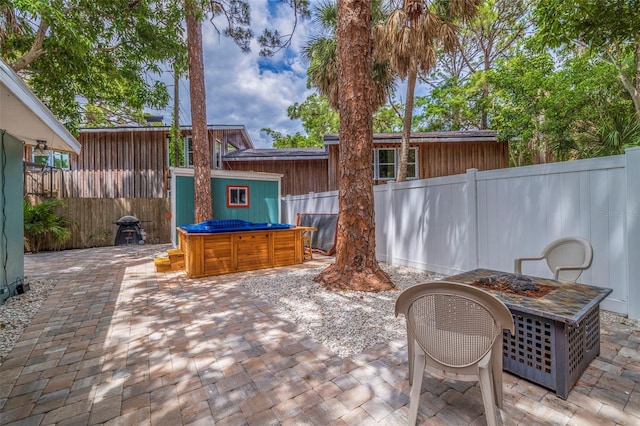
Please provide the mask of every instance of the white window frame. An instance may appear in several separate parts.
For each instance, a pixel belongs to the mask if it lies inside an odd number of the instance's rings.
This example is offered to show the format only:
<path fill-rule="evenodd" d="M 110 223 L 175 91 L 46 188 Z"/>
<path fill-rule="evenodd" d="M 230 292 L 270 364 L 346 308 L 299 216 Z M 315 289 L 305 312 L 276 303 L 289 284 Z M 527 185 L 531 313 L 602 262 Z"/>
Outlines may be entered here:
<path fill-rule="evenodd" d="M 70 170 L 70 154 L 67 152 L 51 150 L 42 150 L 35 147 L 32 150 L 32 162 L 45 165 L 54 168 L 62 170 Z M 39 161 L 38 158 L 43 158 L 47 156 L 47 162 Z M 66 166 L 62 167 L 60 166 L 62 162 L 66 162 Z M 55 163 L 58 162 L 58 165 Z"/>
<path fill-rule="evenodd" d="M 390 181 L 396 179 L 399 164 L 400 148 L 375 148 L 373 162 L 374 180 L 383 181 Z M 407 179 L 418 179 L 419 175 L 418 162 L 418 147 L 410 147 L 409 149 L 411 157 L 411 152 L 414 152 L 414 161 L 408 161 L 407 168 Z M 379 151 L 394 151 L 394 163 L 380 163 L 379 158 Z M 393 177 L 381 177 L 380 170 L 380 166 L 388 166 L 393 165 Z M 410 165 L 414 165 L 415 169 L 415 175 L 409 175 Z"/>

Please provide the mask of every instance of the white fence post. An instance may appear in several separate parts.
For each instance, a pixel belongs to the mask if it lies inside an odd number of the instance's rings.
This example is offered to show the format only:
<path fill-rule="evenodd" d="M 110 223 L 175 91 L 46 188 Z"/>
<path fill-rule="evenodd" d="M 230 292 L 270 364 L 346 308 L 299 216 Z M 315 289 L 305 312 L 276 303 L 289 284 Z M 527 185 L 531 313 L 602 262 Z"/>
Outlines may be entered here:
<path fill-rule="evenodd" d="M 626 262 L 628 266 L 628 314 L 629 318 L 637 319 L 640 318 L 640 147 L 626 149 L 626 181 L 627 199 L 626 224 L 627 258 Z"/>
<path fill-rule="evenodd" d="M 478 252 L 478 230 L 477 187 L 477 175 L 478 169 L 472 168 L 474 169 L 467 169 L 466 174 L 467 179 L 466 188 L 467 207 L 468 217 L 468 249 L 466 270 L 470 270 L 478 268 L 479 259 Z"/>

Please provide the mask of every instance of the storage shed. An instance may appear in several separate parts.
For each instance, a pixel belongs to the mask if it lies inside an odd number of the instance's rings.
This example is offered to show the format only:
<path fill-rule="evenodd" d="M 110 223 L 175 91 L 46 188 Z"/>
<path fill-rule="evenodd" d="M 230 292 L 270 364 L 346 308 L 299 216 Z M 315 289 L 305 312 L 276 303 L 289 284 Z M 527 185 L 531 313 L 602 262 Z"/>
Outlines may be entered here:
<path fill-rule="evenodd" d="M 278 223 L 280 219 L 280 188 L 282 175 L 270 173 L 261 173 L 218 170 L 210 170 L 213 214 L 212 219 L 240 219 L 252 222 L 265 222 Z M 175 247 L 178 244 L 176 226 L 194 224 L 194 168 L 172 168 L 171 173 L 171 215 L 172 243 Z"/>

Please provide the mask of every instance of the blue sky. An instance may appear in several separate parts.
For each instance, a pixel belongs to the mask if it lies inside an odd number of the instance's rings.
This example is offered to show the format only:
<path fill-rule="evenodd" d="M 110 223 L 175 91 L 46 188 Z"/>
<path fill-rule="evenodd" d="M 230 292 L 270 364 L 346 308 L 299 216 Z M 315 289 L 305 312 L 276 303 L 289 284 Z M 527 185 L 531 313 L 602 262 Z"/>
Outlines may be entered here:
<path fill-rule="evenodd" d="M 203 25 L 203 41 L 208 124 L 228 124 L 245 126 L 256 148 L 271 148 L 271 139 L 259 131 L 263 128 L 267 127 L 280 132 L 291 134 L 302 130 L 301 122 L 289 120 L 286 112 L 288 107 L 296 102 L 302 102 L 312 91 L 306 87 L 306 64 L 300 55 L 301 48 L 309 37 L 310 25 L 309 20 L 298 24 L 290 49 L 277 53 L 273 58 L 262 58 L 258 55 L 259 47 L 256 41 L 252 42 L 252 50 L 249 54 L 242 53 L 232 40 L 218 35 L 210 22 L 206 21 Z M 278 28 L 284 34 L 290 33 L 293 22 L 293 15 L 290 8 L 272 0 L 250 0 L 254 33 L 259 34 L 267 26 Z M 180 124 L 191 124 L 190 107 L 188 96 L 188 81 L 184 78 L 180 83 Z M 163 115 L 166 125 L 171 123 L 171 106 L 164 111 L 148 111 L 153 114 Z M 164 79 L 173 87 L 172 77 L 168 75 Z"/>

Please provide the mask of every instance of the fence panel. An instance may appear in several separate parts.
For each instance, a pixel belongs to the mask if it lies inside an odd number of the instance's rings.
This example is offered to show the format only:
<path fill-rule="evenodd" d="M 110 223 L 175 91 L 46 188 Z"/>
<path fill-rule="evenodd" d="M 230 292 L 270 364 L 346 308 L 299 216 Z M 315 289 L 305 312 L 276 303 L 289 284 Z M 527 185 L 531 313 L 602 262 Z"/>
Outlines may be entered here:
<path fill-rule="evenodd" d="M 627 150 L 625 155 L 542 165 L 478 172 L 473 169 L 462 175 L 388 184 L 374 188 L 376 217 L 376 254 L 380 260 L 448 274 L 480 267 L 512 272 L 514 258 L 536 255 L 551 241 L 566 236 L 581 236 L 589 240 L 594 248 L 594 260 L 591 268 L 582 274 L 579 282 L 611 288 L 613 292 L 602 305 L 606 309 L 640 318 L 640 287 L 636 283 L 640 278 L 640 262 L 637 255 L 630 253 L 630 247 L 640 246 L 640 208 L 640 191 L 630 177 L 640 176 L 640 148 Z M 295 212 L 338 212 L 337 192 L 286 197 L 282 210 L 289 223 L 295 223 Z M 524 273 L 546 277 L 552 276 L 544 263 L 525 265 Z"/>
<path fill-rule="evenodd" d="M 500 172 L 477 172 L 478 201 L 478 242 L 479 264 L 484 267 L 508 271 L 513 270 L 513 258 L 537 256 L 549 242 L 565 236 L 581 236 L 590 241 L 594 248 L 594 260 L 591 268 L 582 274 L 580 282 L 608 287 L 614 291 L 602 306 L 619 311 L 626 310 L 627 298 L 627 270 L 626 266 L 624 217 L 612 215 L 611 212 L 626 211 L 626 183 L 624 165 L 624 156 L 518 168 Z M 523 265 L 523 273 L 545 277 L 552 276 L 544 262 L 528 262 Z M 535 175 L 532 171 L 542 172 Z"/>
<path fill-rule="evenodd" d="M 72 249 L 113 245 L 118 227 L 114 222 L 124 215 L 132 215 L 144 222 L 140 225 L 147 234 L 147 243 L 151 244 L 170 243 L 170 203 L 169 199 L 153 198 L 145 199 L 103 198 L 65 198 L 63 207 L 57 208 L 56 212 L 73 220 L 71 240 L 59 247 L 51 243 L 43 250 L 56 249 Z M 28 200 L 31 204 L 45 200 L 38 197 L 29 196 Z"/>

